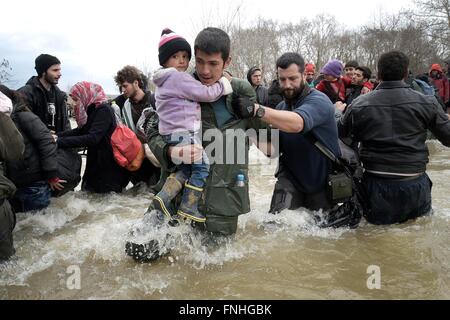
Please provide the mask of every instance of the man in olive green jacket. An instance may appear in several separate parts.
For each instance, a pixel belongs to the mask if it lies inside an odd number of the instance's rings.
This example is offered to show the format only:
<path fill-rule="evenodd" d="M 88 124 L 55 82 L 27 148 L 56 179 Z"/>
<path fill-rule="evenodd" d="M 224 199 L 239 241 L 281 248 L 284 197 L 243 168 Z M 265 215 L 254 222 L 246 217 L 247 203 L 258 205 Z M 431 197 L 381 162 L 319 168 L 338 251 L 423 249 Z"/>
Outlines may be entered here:
<path fill-rule="evenodd" d="M 259 119 L 253 118 L 256 99 L 255 91 L 247 81 L 232 78 L 231 82 L 233 94 L 225 96 L 213 103 L 201 103 L 201 108 L 203 139 L 203 147 L 198 145 L 170 146 L 164 142 L 158 131 L 157 117 L 150 121 L 146 131 L 150 148 L 160 163 L 163 172 L 175 172 L 176 167 L 175 163 L 192 163 L 201 159 L 203 150 L 208 154 L 210 169 L 204 190 L 198 202 L 200 211 L 206 216 L 206 223 L 195 223 L 195 226 L 213 236 L 206 239 L 216 240 L 223 236 L 233 235 L 237 231 L 238 216 L 250 212 L 250 206 L 248 184 L 248 160 L 249 140 L 251 139 L 267 153 L 266 148 L 270 146 L 268 139 L 262 140 L 269 134 L 247 137 L 248 129 L 256 129 L 252 133 L 259 133 L 259 129 L 267 128 Z M 211 85 L 220 79 L 230 62 L 230 39 L 224 31 L 216 28 L 206 28 L 198 34 L 195 42 L 196 78 L 205 85 Z M 149 262 L 158 258 L 168 250 L 161 247 L 160 241 L 165 239 L 154 239 L 142 244 L 131 241 L 126 242 L 126 253 L 138 262 Z M 143 228 L 160 226 L 167 217 L 169 225 L 177 225 L 177 220 L 169 213 L 163 213 L 151 204 L 144 217 Z M 181 191 L 182 181 L 173 173 L 167 179 L 162 190 L 158 193 L 168 202 Z"/>
<path fill-rule="evenodd" d="M 205 141 L 206 135 L 212 135 L 223 142 L 220 151 L 216 149 L 214 160 L 210 167 L 210 172 L 203 195 L 198 205 L 206 217 L 205 229 L 212 233 L 222 235 L 230 235 L 235 233 L 237 228 L 238 216 L 250 212 L 250 206 L 248 184 L 248 160 L 249 140 L 240 134 L 249 129 L 255 129 L 257 134 L 259 129 L 267 129 L 267 125 L 263 124 L 259 119 L 251 118 L 252 114 L 246 111 L 246 106 L 253 108 L 256 101 L 255 91 L 247 81 L 232 77 L 233 94 L 223 97 L 214 103 L 201 103 L 203 139 L 203 147 L 206 151 L 213 142 Z M 230 50 L 230 39 L 224 31 L 216 28 L 206 28 L 198 34 L 195 42 L 196 78 L 205 85 L 211 85 L 220 79 L 231 60 L 229 56 Z M 201 147 L 196 148 L 189 145 L 183 147 L 169 146 L 165 143 L 154 126 L 148 131 L 149 145 L 152 151 L 161 163 L 163 169 L 170 172 L 174 170 L 176 160 L 186 159 L 186 153 L 190 154 L 192 161 L 201 158 Z M 236 186 L 236 179 L 239 174 L 244 174 L 244 186 Z M 241 143 L 245 143 L 244 147 L 240 149 Z M 237 143 L 234 138 L 239 135 Z"/>
<path fill-rule="evenodd" d="M 16 187 L 9 179 L 4 176 L 4 167 L 3 165 L 5 161 L 18 161 L 22 156 L 24 149 L 23 139 L 21 135 L 10 118 L 8 113 L 3 111 L 2 104 L 0 107 L 0 262 L 7 259 L 14 254 L 15 250 L 14 251 L 12 232 L 15 225 L 15 216 L 8 201 L 8 198 L 12 197 L 16 191 Z M 12 105 L 9 97 L 3 96 L 0 105 L 7 99 L 9 99 L 10 105 Z"/>

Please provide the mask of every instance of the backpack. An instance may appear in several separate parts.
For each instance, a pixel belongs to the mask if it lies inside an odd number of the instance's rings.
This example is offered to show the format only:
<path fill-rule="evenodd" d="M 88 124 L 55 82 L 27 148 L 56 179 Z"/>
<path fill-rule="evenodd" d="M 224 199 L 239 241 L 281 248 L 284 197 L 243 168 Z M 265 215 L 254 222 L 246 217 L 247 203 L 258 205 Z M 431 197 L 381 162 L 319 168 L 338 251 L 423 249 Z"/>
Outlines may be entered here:
<path fill-rule="evenodd" d="M 57 175 L 60 179 L 68 181 L 64 185 L 64 190 L 52 190 L 52 197 L 58 197 L 63 195 L 70 191 L 73 191 L 79 183 L 81 179 L 81 173 L 82 161 L 81 157 L 75 149 L 69 148 L 65 149 L 59 148 L 58 147 L 56 156 L 58 164 L 58 173 Z"/>
<path fill-rule="evenodd" d="M 141 142 L 133 131 L 125 125 L 122 122 L 116 114 L 116 127 L 111 136 L 110 140 L 115 160 L 121 167 L 124 167 L 128 170 L 132 172 L 138 170 L 141 166 L 145 156 L 144 149 Z"/>

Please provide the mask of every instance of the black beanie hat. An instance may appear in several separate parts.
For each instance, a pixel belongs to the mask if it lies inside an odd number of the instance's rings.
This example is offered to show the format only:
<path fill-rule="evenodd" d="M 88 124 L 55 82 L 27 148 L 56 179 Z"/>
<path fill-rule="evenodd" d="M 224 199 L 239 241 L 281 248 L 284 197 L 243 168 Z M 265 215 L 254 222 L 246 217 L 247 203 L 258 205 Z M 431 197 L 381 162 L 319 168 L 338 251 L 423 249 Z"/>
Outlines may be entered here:
<path fill-rule="evenodd" d="M 161 34 L 161 38 L 159 44 L 159 62 L 162 67 L 172 55 L 179 51 L 187 51 L 189 61 L 191 58 L 191 48 L 188 42 L 182 37 L 178 35 L 169 29 L 164 29 Z"/>
<path fill-rule="evenodd" d="M 57 57 L 47 54 L 40 54 L 35 60 L 35 68 L 39 77 L 45 72 L 53 65 L 57 64 L 61 64 L 61 63 Z"/>

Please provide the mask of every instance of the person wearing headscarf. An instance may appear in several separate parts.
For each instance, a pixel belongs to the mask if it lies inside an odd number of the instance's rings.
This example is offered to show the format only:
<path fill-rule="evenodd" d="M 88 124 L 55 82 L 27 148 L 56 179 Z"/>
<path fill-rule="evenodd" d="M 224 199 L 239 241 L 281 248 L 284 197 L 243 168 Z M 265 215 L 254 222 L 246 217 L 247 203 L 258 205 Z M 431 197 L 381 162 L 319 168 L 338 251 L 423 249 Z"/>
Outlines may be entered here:
<path fill-rule="evenodd" d="M 111 144 L 110 142 L 112 134 L 116 128 L 116 119 L 112 108 L 102 88 L 99 84 L 83 81 L 74 85 L 71 89 L 69 94 L 74 102 L 74 116 L 78 126 L 77 128 L 69 131 L 58 133 L 57 142 L 59 148 L 87 148 L 87 153 L 86 166 L 82 181 L 82 190 L 96 193 L 121 192 L 129 182 L 130 176 L 129 172 L 115 161 Z"/>

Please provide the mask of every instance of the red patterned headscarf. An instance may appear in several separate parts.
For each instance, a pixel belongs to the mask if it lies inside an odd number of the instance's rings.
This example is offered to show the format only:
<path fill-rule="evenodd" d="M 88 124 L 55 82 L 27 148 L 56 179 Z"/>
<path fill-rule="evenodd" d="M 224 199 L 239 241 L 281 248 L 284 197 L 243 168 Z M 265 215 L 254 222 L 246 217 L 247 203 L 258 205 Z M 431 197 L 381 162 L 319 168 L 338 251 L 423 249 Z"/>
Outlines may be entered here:
<path fill-rule="evenodd" d="M 74 107 L 74 115 L 77 122 L 79 128 L 85 125 L 87 121 L 87 115 L 86 111 L 88 106 L 94 103 L 96 107 L 108 101 L 103 89 L 100 85 L 90 82 L 82 81 L 74 85 L 70 90 L 70 96 L 76 97 L 79 101 Z"/>

